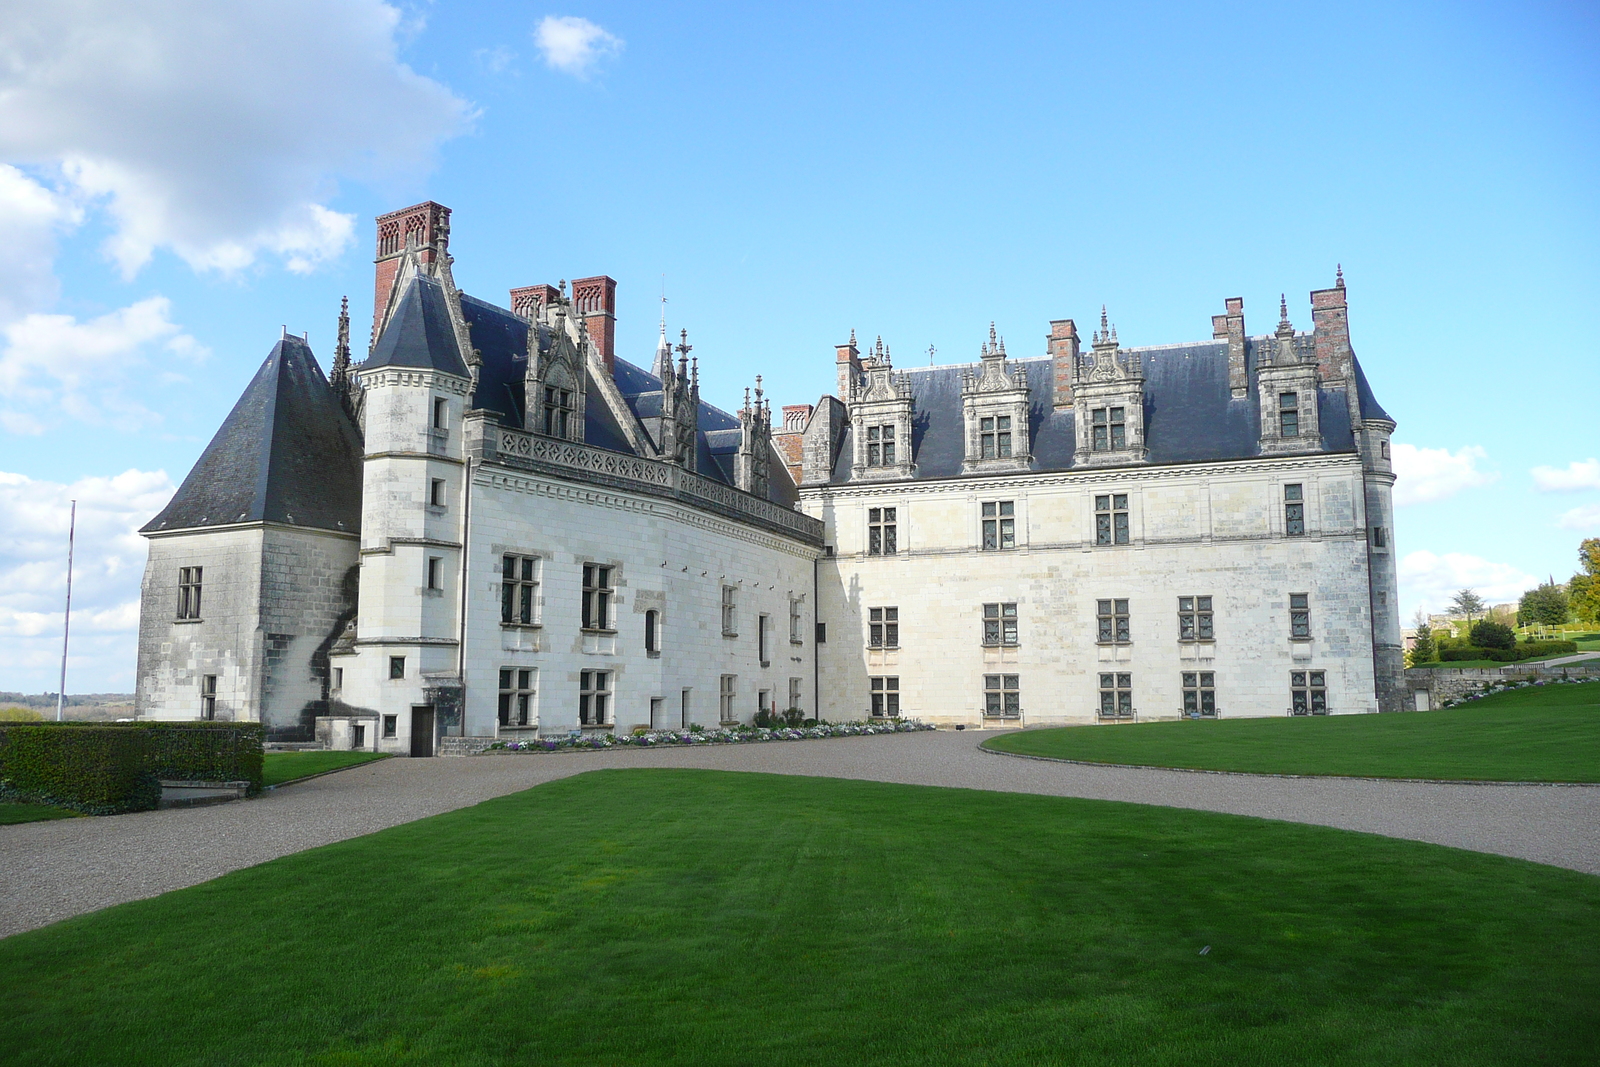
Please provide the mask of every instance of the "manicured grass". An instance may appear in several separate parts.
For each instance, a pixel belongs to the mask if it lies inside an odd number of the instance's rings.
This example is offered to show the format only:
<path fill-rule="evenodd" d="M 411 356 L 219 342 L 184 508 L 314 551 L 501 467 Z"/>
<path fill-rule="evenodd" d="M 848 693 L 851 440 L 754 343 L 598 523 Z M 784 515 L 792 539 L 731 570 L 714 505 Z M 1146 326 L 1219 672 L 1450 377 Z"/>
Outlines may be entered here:
<path fill-rule="evenodd" d="M 1376 715 L 1183 721 L 1022 731 L 989 739 L 983 744 L 999 751 L 1095 762 L 1265 773 L 1486 780 L 1600 782 L 1600 682 L 1596 683 L 1526 687 L 1437 711 Z"/>
<path fill-rule="evenodd" d="M 0 825 L 13 824 L 78 817 L 78 812 L 44 804 L 13 802 L 0 802 Z"/>
<path fill-rule="evenodd" d="M 1466 661 L 1432 662 L 1418 665 L 1420 669 L 1488 668 L 1499 668 L 1513 665 L 1507 663 L 1491 660 L 1468 660 Z"/>
<path fill-rule="evenodd" d="M 308 751 L 304 752 L 269 752 L 264 755 L 263 785 L 277 785 L 311 775 L 386 758 L 385 754 L 355 751 Z"/>
<path fill-rule="evenodd" d="M 0 1044 L 8 1064 L 230 1065 L 327 1064 L 1438 1064 L 1589 1063 L 1600 1040 L 1600 879 L 1530 863 L 1315 827 L 1136 805 L 808 778 L 671 770 L 598 771 L 0 941 Z"/>

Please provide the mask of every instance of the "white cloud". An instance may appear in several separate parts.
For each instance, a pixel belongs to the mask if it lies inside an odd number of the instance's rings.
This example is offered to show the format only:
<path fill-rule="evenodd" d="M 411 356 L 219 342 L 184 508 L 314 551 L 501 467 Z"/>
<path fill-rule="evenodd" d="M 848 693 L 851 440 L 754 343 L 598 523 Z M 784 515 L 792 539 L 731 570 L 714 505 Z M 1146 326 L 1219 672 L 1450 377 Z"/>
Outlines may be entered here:
<path fill-rule="evenodd" d="M 1600 489 L 1600 459 L 1592 458 L 1582 461 L 1572 461 L 1565 470 L 1544 466 L 1535 467 L 1530 472 L 1538 490 L 1544 492 L 1563 492 L 1587 489 Z"/>
<path fill-rule="evenodd" d="M 1431 612 L 1443 612 L 1456 592 L 1463 588 L 1473 588 L 1486 602 L 1491 604 L 1515 601 L 1525 591 L 1536 586 L 1540 580 L 1512 565 L 1493 562 L 1474 555 L 1459 553 L 1436 554 L 1425 549 L 1408 553 L 1399 563 L 1398 578 L 1402 604 L 1402 617 L 1408 619 L 1418 605 Z"/>
<path fill-rule="evenodd" d="M 546 62 L 551 68 L 582 78 L 586 77 L 599 62 L 620 52 L 624 46 L 623 41 L 587 19 L 571 16 L 547 16 L 542 19 L 534 33 L 535 41 Z"/>
<path fill-rule="evenodd" d="M 59 195 L 11 166 L 0 164 L 0 232 L 7 234 L 7 252 L 0 260 L 0 323 L 11 321 L 28 311 L 48 306 L 57 296 L 58 285 L 52 271 L 57 231 L 78 224 L 82 217 L 80 209 L 67 198 Z"/>
<path fill-rule="evenodd" d="M 0 330 L 0 426 L 15 434 L 43 433 L 59 414 L 90 424 L 133 430 L 160 421 L 160 417 L 129 397 L 124 389 L 144 374 L 150 353 L 161 350 L 193 363 L 205 359 L 208 351 L 170 319 L 170 302 L 159 295 L 85 322 L 68 315 L 32 313 Z"/>
<path fill-rule="evenodd" d="M 1587 534 L 1600 534 L 1600 504 L 1590 504 L 1571 509 L 1565 513 L 1556 521 L 1559 527 Z"/>
<path fill-rule="evenodd" d="M 1395 443 L 1393 450 L 1393 465 L 1397 478 L 1393 494 L 1395 506 L 1441 501 L 1467 489 L 1489 484 L 1498 479 L 1498 473 L 1477 470 L 1476 463 L 1488 457 L 1486 451 L 1480 446 L 1465 446 L 1453 453 L 1446 448 L 1421 448 L 1405 443 Z"/>
<path fill-rule="evenodd" d="M 113 477 L 87 477 L 69 485 L 35 480 L 16 473 L 0 472 L 0 689 L 38 692 L 55 690 L 64 607 L 69 500 L 78 500 L 73 590 L 73 652 L 69 663 L 68 692 L 132 690 L 135 663 L 139 592 L 147 545 L 136 531 L 165 505 L 176 489 L 164 471 L 129 470 Z"/>
<path fill-rule="evenodd" d="M 5 62 L 0 64 L 0 158 L 34 167 L 77 200 L 106 207 L 114 227 L 106 250 L 130 276 L 160 248 L 170 248 L 199 270 L 233 271 L 248 266 L 264 253 L 280 256 L 291 270 L 308 270 L 346 248 L 355 220 L 325 207 L 338 179 L 413 175 L 429 166 L 436 145 L 461 130 L 470 118 L 467 105 L 443 86 L 414 72 L 396 57 L 401 14 L 380 0 L 274 0 L 270 3 L 220 4 L 207 0 L 0 0 L 0 24 L 5 26 Z M 0 179 L 0 206 L 9 198 Z"/>

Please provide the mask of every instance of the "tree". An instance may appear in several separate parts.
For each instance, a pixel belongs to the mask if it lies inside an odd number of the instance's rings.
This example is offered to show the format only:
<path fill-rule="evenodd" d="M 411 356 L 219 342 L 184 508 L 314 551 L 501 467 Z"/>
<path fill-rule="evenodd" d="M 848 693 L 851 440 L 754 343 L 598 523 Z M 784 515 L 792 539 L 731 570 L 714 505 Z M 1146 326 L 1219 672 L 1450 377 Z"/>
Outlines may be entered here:
<path fill-rule="evenodd" d="M 1578 554 L 1580 563 L 1580 570 L 1568 584 L 1568 598 L 1570 611 L 1581 621 L 1600 624 L 1600 538 L 1587 538 L 1580 543 Z"/>
<path fill-rule="evenodd" d="M 1475 616 L 1480 615 L 1485 611 L 1486 605 L 1482 598 L 1471 588 L 1467 587 L 1460 590 L 1456 593 L 1452 601 L 1453 614 L 1465 616 L 1470 626 Z"/>
<path fill-rule="evenodd" d="M 1491 649 L 1510 649 L 1514 647 L 1515 639 L 1513 631 L 1506 625 L 1485 620 L 1472 627 L 1470 633 L 1470 640 L 1473 647 Z"/>
<path fill-rule="evenodd" d="M 1567 621 L 1569 608 L 1567 591 L 1565 587 L 1552 581 L 1525 592 L 1520 599 L 1517 615 L 1517 625 L 1526 626 L 1539 624 L 1548 625 L 1560 625 Z"/>
<path fill-rule="evenodd" d="M 1438 657 L 1437 650 L 1431 628 L 1423 611 L 1419 608 L 1414 619 L 1415 635 L 1413 646 L 1407 655 L 1407 665 L 1413 667 L 1436 661 Z"/>

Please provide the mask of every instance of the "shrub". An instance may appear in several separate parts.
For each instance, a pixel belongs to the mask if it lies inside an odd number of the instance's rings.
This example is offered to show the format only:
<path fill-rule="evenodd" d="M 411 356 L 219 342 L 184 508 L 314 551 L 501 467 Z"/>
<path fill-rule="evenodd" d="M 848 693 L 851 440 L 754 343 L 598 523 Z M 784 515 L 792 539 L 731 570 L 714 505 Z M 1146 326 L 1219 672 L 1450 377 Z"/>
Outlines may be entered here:
<path fill-rule="evenodd" d="M 145 731 L 152 737 L 150 768 L 159 780 L 248 781 L 252 795 L 260 790 L 263 780 L 263 727 L 260 723 L 240 722 L 203 723 L 193 722 L 142 722 L 112 727 Z"/>
<path fill-rule="evenodd" d="M 20 706 L 0 706 L 0 722 L 36 722 L 43 721 L 44 717 L 42 713 L 34 709 Z"/>
<path fill-rule="evenodd" d="M 1520 644 L 1508 649 L 1475 647 L 1445 649 L 1440 652 L 1440 660 L 1444 662 L 1454 662 L 1480 660 L 1490 660 L 1500 662 L 1517 662 L 1577 652 L 1576 644 L 1571 641 L 1546 641 Z"/>
<path fill-rule="evenodd" d="M 1470 632 L 1470 644 L 1485 649 L 1511 649 L 1515 643 L 1515 638 L 1511 628 L 1496 622 L 1484 621 L 1474 625 Z"/>
<path fill-rule="evenodd" d="M 32 800 L 51 803 L 92 814 L 107 814 L 156 808 L 160 798 L 160 785 L 150 768 L 152 740 L 149 732 L 118 727 L 45 724 L 8 724 L 0 727 L 0 794 L 9 799 Z"/>

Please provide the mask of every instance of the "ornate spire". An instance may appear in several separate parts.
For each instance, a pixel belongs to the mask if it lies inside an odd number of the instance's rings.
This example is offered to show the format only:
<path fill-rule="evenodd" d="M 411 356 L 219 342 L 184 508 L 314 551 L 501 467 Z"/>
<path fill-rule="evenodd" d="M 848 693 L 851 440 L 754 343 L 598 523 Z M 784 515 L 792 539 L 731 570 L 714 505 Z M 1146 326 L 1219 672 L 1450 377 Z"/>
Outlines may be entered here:
<path fill-rule="evenodd" d="M 351 408 L 350 399 L 350 363 L 348 297 L 341 298 L 341 310 L 338 321 L 336 346 L 330 374 L 330 385 L 341 404 L 348 412 Z"/>
<path fill-rule="evenodd" d="M 1109 322 L 1106 306 L 1102 305 L 1100 329 L 1092 335 L 1092 345 L 1099 347 L 1117 344 L 1117 336 L 1116 329 Z"/>
<path fill-rule="evenodd" d="M 1287 310 L 1286 295 L 1280 293 L 1280 321 L 1277 328 L 1276 335 L 1281 338 L 1293 336 L 1294 329 L 1289 319 Z"/>
<path fill-rule="evenodd" d="M 1345 283 L 1342 272 L 1342 264 L 1336 264 L 1336 288 L 1345 288 Z"/>

